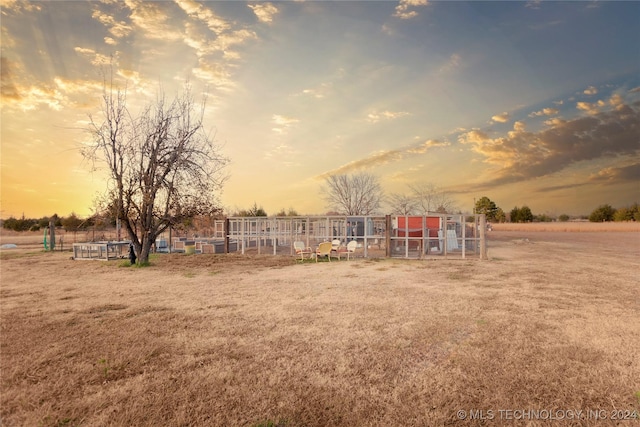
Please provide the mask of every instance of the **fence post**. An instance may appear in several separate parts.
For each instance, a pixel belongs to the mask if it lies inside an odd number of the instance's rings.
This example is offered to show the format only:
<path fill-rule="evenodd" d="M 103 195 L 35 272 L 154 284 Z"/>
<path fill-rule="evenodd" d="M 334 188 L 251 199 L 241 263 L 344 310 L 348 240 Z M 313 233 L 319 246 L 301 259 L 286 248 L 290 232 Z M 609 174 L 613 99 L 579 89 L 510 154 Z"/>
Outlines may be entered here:
<path fill-rule="evenodd" d="M 386 215 L 385 218 L 385 256 L 388 258 L 392 257 L 391 256 L 391 215 Z"/>
<path fill-rule="evenodd" d="M 227 254 L 230 252 L 230 223 L 229 218 L 225 218 L 224 220 L 223 227 L 224 249 L 224 253 Z"/>
<path fill-rule="evenodd" d="M 480 260 L 487 260 L 486 232 L 486 218 L 485 214 L 481 214 L 479 219 L 480 219 L 479 223 L 480 233 Z"/>

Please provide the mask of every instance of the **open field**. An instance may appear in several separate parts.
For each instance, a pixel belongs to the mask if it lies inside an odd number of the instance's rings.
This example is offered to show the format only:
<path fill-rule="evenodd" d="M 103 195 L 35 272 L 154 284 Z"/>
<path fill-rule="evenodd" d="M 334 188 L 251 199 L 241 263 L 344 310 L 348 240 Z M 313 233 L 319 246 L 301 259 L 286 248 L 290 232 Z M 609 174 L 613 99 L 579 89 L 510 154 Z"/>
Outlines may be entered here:
<path fill-rule="evenodd" d="M 639 419 L 614 420 L 640 412 L 640 233 L 498 231 L 489 232 L 489 261 L 453 260 L 430 261 L 383 259 L 299 264 L 288 257 L 224 255 L 158 255 L 150 268 L 123 267 L 123 262 L 71 261 L 68 253 L 44 253 L 35 248 L 0 252 L 1 426 L 42 425 L 46 426 L 77 425 L 363 426 L 522 425 L 639 426 Z M 547 411 L 564 420 L 550 421 Z M 531 411 L 526 419 L 520 410 Z"/>
<path fill-rule="evenodd" d="M 502 223 L 492 224 L 494 231 L 526 231 L 535 232 L 542 231 L 565 232 L 640 232 L 640 222 L 609 222 L 597 223 L 585 221 L 575 222 L 549 222 L 527 223 Z"/>

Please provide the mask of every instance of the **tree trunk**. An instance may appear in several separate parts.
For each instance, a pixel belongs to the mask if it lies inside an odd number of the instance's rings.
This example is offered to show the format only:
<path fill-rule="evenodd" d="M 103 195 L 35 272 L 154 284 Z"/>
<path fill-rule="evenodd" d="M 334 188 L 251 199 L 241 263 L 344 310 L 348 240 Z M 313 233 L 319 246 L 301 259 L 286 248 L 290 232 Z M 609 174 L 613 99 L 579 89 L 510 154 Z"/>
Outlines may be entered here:
<path fill-rule="evenodd" d="M 141 265 L 149 263 L 149 258 L 151 251 L 151 247 L 155 240 L 156 239 L 151 237 L 153 237 L 153 233 L 149 231 L 147 235 L 143 237 L 141 244 L 141 249 L 139 258 L 139 262 Z"/>

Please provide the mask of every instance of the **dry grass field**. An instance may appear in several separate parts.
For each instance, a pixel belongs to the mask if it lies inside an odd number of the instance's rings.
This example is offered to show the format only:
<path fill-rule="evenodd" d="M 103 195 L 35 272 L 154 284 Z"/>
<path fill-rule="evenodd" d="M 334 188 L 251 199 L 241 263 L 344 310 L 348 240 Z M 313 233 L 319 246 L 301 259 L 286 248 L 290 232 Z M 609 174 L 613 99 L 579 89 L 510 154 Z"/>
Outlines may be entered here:
<path fill-rule="evenodd" d="M 428 261 L 389 259 L 299 263 L 288 257 L 224 255 L 158 255 L 147 268 L 126 267 L 124 262 L 72 261 L 69 253 L 43 253 L 38 247 L 0 252 L 0 375 L 1 426 L 447 426 L 515 425 L 636 426 L 640 421 L 631 417 L 640 410 L 640 232 L 600 232 L 494 231 L 489 234 L 489 261 L 452 260 Z"/>
<path fill-rule="evenodd" d="M 550 222 L 528 223 L 501 223 L 493 224 L 493 229 L 497 231 L 527 231 L 532 232 L 543 231 L 566 232 L 640 232 L 640 222 L 610 222 L 596 223 L 584 221 Z"/>

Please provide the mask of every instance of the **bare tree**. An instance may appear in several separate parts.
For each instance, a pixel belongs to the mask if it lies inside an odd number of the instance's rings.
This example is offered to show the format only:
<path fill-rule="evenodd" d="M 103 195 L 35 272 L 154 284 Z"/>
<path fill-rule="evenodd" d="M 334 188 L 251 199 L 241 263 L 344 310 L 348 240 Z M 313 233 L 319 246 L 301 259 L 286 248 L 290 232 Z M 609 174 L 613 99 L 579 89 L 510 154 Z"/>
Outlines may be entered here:
<path fill-rule="evenodd" d="M 418 183 L 409 186 L 413 193 L 423 216 L 429 212 L 450 213 L 455 209 L 455 201 L 441 188 L 431 183 Z"/>
<path fill-rule="evenodd" d="M 105 83 L 101 118 L 97 120 L 90 116 L 89 130 L 92 136 L 92 144 L 83 149 L 83 155 L 98 165 L 106 165 L 109 173 L 109 179 L 103 201 L 108 206 L 115 207 L 116 214 L 133 244 L 140 263 L 148 262 L 151 246 L 159 235 L 168 228 L 194 216 L 215 214 L 219 209 L 216 196 L 224 181 L 222 171 L 228 160 L 219 154 L 219 149 L 203 128 L 204 100 L 197 111 L 189 86 L 171 102 L 166 101 L 164 94 L 160 94 L 155 102 L 144 108 L 138 117 L 133 117 L 127 108 L 126 90 L 114 89 L 113 82 L 109 88 Z"/>
<path fill-rule="evenodd" d="M 418 203 L 416 197 L 409 195 L 397 193 L 392 193 L 388 198 L 387 202 L 390 206 L 391 214 L 402 215 L 411 215 L 415 213 L 418 207 Z"/>
<path fill-rule="evenodd" d="M 323 190 L 324 199 L 330 204 L 331 208 L 347 215 L 370 215 L 380 207 L 384 195 L 379 182 L 378 178 L 374 175 L 366 173 L 360 173 L 351 175 L 335 175 L 329 176 L 326 180 L 326 184 Z"/>

